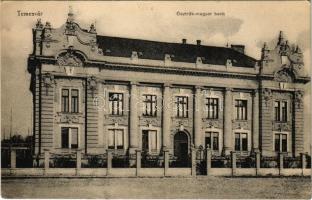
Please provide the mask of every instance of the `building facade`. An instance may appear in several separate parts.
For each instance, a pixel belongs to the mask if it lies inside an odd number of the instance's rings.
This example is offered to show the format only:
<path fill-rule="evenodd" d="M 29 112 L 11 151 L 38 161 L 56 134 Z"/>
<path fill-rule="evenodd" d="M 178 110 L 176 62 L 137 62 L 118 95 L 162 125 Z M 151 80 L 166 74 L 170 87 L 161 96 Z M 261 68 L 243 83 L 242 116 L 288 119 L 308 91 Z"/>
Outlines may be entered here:
<path fill-rule="evenodd" d="M 102 154 L 109 148 L 117 154 L 125 155 L 132 154 L 138 149 L 152 155 L 161 155 L 163 150 L 169 150 L 170 154 L 180 158 L 187 157 L 191 148 L 211 148 L 214 155 L 227 155 L 234 151 L 242 155 L 248 155 L 258 151 L 267 156 L 276 156 L 280 151 L 291 157 L 305 152 L 304 127 L 303 105 L 304 85 L 311 80 L 304 70 L 303 56 L 299 47 L 288 44 L 281 31 L 275 46 L 270 47 L 264 44 L 261 59 L 257 60 L 246 55 L 242 45 L 233 45 L 226 47 L 205 46 L 198 40 L 196 44 L 188 44 L 184 38 L 181 43 L 170 43 L 104 36 L 98 35 L 93 23 L 88 31 L 80 27 L 70 11 L 66 23 L 59 28 L 54 28 L 48 21 L 44 26 L 39 20 L 33 30 L 33 53 L 29 56 L 28 69 L 32 76 L 30 88 L 33 95 L 34 133 L 35 155 L 42 155 L 45 149 L 55 152 L 70 152 L 81 148 L 85 153 Z"/>

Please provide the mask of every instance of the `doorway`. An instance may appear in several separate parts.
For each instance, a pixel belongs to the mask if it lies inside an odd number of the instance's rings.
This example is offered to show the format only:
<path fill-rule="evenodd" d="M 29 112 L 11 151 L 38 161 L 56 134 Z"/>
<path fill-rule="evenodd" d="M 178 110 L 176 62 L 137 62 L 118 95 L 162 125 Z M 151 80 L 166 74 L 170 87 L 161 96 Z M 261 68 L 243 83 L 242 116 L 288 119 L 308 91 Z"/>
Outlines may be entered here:
<path fill-rule="evenodd" d="M 177 157 L 177 164 L 181 166 L 181 167 L 184 166 L 186 167 L 188 163 L 188 152 L 189 146 L 188 141 L 188 137 L 186 133 L 182 131 L 179 131 L 179 132 L 175 134 L 174 139 L 174 156 Z"/>

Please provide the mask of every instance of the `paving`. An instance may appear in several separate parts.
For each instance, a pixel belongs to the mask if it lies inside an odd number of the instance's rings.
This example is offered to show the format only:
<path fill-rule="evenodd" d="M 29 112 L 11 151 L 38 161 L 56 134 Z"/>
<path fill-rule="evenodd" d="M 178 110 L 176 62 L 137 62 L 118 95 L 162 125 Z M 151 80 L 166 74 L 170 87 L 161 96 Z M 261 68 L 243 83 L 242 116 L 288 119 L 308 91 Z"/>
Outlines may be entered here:
<path fill-rule="evenodd" d="M 7 198 L 133 198 L 212 198 L 242 198 L 247 199 L 256 198 L 303 199 L 311 199 L 311 180 L 307 177 L 276 177 L 267 178 L 239 177 L 197 177 L 195 178 L 18 178 L 8 178 L 2 179 L 1 192 L 2 197 Z"/>

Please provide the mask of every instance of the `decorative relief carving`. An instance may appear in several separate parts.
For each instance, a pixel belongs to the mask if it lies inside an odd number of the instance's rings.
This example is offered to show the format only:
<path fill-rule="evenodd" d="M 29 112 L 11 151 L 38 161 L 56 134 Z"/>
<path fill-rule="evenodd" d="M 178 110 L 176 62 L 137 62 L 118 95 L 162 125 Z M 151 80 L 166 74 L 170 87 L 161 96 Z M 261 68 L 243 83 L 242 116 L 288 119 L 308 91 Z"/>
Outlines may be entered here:
<path fill-rule="evenodd" d="M 77 24 L 71 20 L 69 18 L 66 23 L 65 32 L 65 34 L 71 35 L 75 35 L 77 28 Z"/>
<path fill-rule="evenodd" d="M 146 126 L 151 125 L 155 127 L 161 127 L 161 118 L 159 117 L 145 117 L 141 116 L 139 117 L 140 119 L 140 126 Z"/>
<path fill-rule="evenodd" d="M 84 122 L 84 118 L 83 118 L 82 114 L 78 113 L 63 113 L 59 112 L 55 117 L 55 119 L 56 123 L 60 123 L 75 124 L 82 124 Z"/>
<path fill-rule="evenodd" d="M 46 88 L 46 95 L 48 95 L 48 88 L 49 88 L 53 87 L 56 83 L 55 78 L 54 80 L 54 76 L 49 73 L 45 74 L 43 74 L 42 77 L 43 86 Z"/>
<path fill-rule="evenodd" d="M 274 79 L 277 81 L 282 82 L 293 82 L 294 76 L 293 78 L 293 73 L 291 69 L 285 66 L 284 66 L 282 70 L 277 71 L 274 75 Z"/>
<path fill-rule="evenodd" d="M 173 118 L 172 121 L 174 126 L 176 127 L 180 127 L 181 125 L 185 127 L 190 127 L 191 124 L 189 119 L 185 119 Z"/>
<path fill-rule="evenodd" d="M 87 80 L 87 88 L 90 90 L 95 91 L 97 88 L 97 81 L 96 77 L 92 76 L 93 77 L 88 77 Z"/>
<path fill-rule="evenodd" d="M 61 55 L 57 58 L 57 64 L 60 66 L 67 66 L 82 67 L 83 65 L 83 64 L 82 60 L 78 57 L 77 56 L 72 48 L 70 48 L 65 54 Z"/>
<path fill-rule="evenodd" d="M 263 100 L 264 99 L 265 100 L 265 104 L 267 107 L 269 102 L 272 98 L 272 91 L 270 89 L 266 88 L 262 89 Z"/>
<path fill-rule="evenodd" d="M 204 118 L 202 119 L 203 123 L 203 128 L 222 128 L 222 120 L 213 120 Z"/>
<path fill-rule="evenodd" d="M 291 127 L 290 123 L 288 122 L 272 122 L 274 132 L 275 131 L 289 131 L 291 130 L 290 126 Z"/>
<path fill-rule="evenodd" d="M 231 122 L 233 123 L 233 129 L 239 129 L 250 130 L 250 120 L 246 120 L 248 121 L 235 121 Z"/>
<path fill-rule="evenodd" d="M 104 115 L 104 124 L 107 125 L 113 125 L 117 123 L 118 125 L 127 126 L 128 124 L 128 117 L 127 115 L 119 116 Z"/>
<path fill-rule="evenodd" d="M 56 84 L 56 83 L 54 79 L 54 76 L 49 73 L 45 74 L 43 74 L 42 77 L 42 81 L 44 86 L 47 87 L 54 87 L 52 86 Z"/>
<path fill-rule="evenodd" d="M 298 91 L 295 91 L 294 96 L 295 94 L 295 98 L 294 99 L 296 108 L 301 108 L 303 104 L 303 100 L 304 92 L 300 90 L 296 90 Z"/>

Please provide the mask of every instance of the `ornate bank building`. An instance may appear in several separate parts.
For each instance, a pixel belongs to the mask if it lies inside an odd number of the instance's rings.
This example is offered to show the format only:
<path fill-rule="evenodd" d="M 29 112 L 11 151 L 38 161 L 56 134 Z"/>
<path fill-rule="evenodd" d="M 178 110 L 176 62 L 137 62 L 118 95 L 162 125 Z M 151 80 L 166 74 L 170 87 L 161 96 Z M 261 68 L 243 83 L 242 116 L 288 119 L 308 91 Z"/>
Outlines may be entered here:
<path fill-rule="evenodd" d="M 202 45 L 200 40 L 193 44 L 188 43 L 185 38 L 179 43 L 160 42 L 98 35 L 96 28 L 93 24 L 87 29 L 81 28 L 70 11 L 66 23 L 59 28 L 55 28 L 47 21 L 44 26 L 39 19 L 33 31 L 33 52 L 29 57 L 28 70 L 31 74 L 31 90 L 33 95 L 34 133 L 35 155 L 42 155 L 44 150 L 48 149 L 52 152 L 70 152 L 80 149 L 86 154 L 103 154 L 108 150 L 114 151 L 114 155 L 133 155 L 137 149 L 146 154 L 161 157 L 164 150 L 169 151 L 170 156 L 183 160 L 189 157 L 191 149 L 210 148 L 215 156 L 227 156 L 233 151 L 240 155 L 247 156 L 260 151 L 262 156 L 274 156 L 283 151 L 286 156 L 293 157 L 305 152 L 304 146 L 305 142 L 303 106 L 304 85 L 311 80 L 304 71 L 303 55 L 299 47 L 288 43 L 281 31 L 273 46 L 263 45 L 261 60 L 246 56 L 243 44 L 224 47 L 208 46 Z"/>

